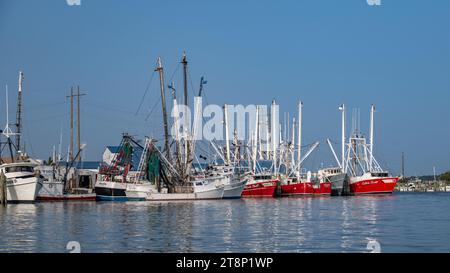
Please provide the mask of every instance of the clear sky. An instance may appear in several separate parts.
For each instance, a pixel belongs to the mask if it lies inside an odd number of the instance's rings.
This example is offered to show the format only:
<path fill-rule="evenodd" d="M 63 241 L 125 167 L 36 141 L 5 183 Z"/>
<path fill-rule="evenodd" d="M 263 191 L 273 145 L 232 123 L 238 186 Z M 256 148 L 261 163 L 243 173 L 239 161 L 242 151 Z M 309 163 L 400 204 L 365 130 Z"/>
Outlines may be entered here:
<path fill-rule="evenodd" d="M 177 68 L 183 49 L 188 53 L 192 83 L 196 90 L 202 74 L 207 78 L 206 95 L 208 103 L 224 104 L 269 104 L 274 97 L 280 103 L 281 111 L 295 112 L 296 100 L 304 100 L 304 143 L 323 142 L 315 162 L 328 162 L 331 156 L 324 141 L 328 136 L 337 142 L 340 138 L 340 114 L 337 107 L 344 101 L 350 110 L 355 107 L 361 108 L 362 130 L 368 131 L 370 104 L 377 105 L 375 155 L 383 165 L 395 173 L 400 173 L 401 151 L 406 152 L 406 175 L 430 174 L 434 164 L 439 172 L 450 169 L 450 35 L 450 0 L 383 0 L 380 7 L 367 6 L 366 0 L 283 0 L 216 0 L 166 1 L 81 0 L 81 6 L 68 6 L 65 0 L 32 1 L 20 0 L 0 0 L 0 111 L 0 125 L 5 125 L 4 85 L 9 84 L 11 119 L 15 118 L 15 105 L 18 71 L 24 70 L 24 136 L 28 153 L 45 159 L 57 143 L 62 125 L 65 153 L 68 143 L 69 104 L 66 99 L 72 85 L 79 84 L 87 96 L 82 98 L 82 141 L 87 143 L 85 159 L 99 161 L 105 145 L 117 145 L 123 131 L 141 136 L 148 135 L 160 137 L 162 133 L 159 103 L 150 118 L 146 117 L 159 98 L 157 78 L 150 82 L 157 56 L 163 56 L 167 78 L 181 85 L 181 70 Z M 149 82 L 149 90 L 139 115 L 134 115 Z"/>

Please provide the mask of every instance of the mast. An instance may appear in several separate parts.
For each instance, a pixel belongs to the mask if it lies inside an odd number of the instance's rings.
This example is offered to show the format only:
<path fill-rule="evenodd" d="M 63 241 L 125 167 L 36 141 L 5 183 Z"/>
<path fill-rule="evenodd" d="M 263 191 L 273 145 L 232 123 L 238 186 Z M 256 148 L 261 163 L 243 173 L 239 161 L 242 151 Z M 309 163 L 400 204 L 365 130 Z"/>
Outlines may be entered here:
<path fill-rule="evenodd" d="M 186 54 L 184 51 L 183 54 L 182 58 L 181 63 L 183 66 L 183 72 L 184 90 L 184 105 L 187 106 L 188 106 L 188 92 L 187 75 L 187 66 L 188 64 Z"/>
<path fill-rule="evenodd" d="M 185 122 L 185 126 L 184 127 L 186 135 L 185 146 L 186 146 L 185 153 L 185 168 L 187 177 L 185 178 L 189 179 L 190 167 L 191 161 L 192 163 L 191 147 L 192 143 L 191 143 L 189 134 L 190 134 L 189 130 L 187 130 L 187 129 L 189 118 L 185 112 L 184 116 Z M 184 51 L 183 54 L 181 62 L 183 66 L 183 70 L 184 92 L 184 104 L 187 109 L 188 106 L 188 86 L 187 77 L 188 63 L 187 59 L 186 54 Z"/>
<path fill-rule="evenodd" d="M 69 152 L 68 157 L 69 155 L 69 161 L 72 161 L 73 159 L 73 155 L 74 137 L 74 111 L 73 106 L 74 102 L 73 100 L 74 96 L 73 91 L 73 87 L 71 87 L 70 100 L 70 139 Z"/>
<path fill-rule="evenodd" d="M 256 121 L 254 134 L 253 139 L 253 147 L 252 145 L 253 153 L 252 152 L 253 159 L 253 172 L 256 173 L 257 156 L 258 134 L 258 128 L 259 110 L 257 106 L 256 111 Z"/>
<path fill-rule="evenodd" d="M 175 132 L 176 152 L 176 161 L 178 169 L 179 172 L 180 170 L 182 174 L 183 176 L 182 165 L 181 167 L 182 158 L 180 146 L 179 125 L 179 116 L 178 105 L 176 95 L 176 90 L 174 86 L 174 85 L 173 81 L 172 84 L 168 86 L 172 91 L 173 101 L 174 124 Z"/>
<path fill-rule="evenodd" d="M 58 159 L 57 160 L 58 162 L 62 160 L 62 136 L 63 138 L 62 131 L 62 125 L 61 123 L 60 130 L 60 135 L 58 149 L 58 157 L 57 157 Z"/>
<path fill-rule="evenodd" d="M 234 153 L 234 160 L 235 166 L 239 166 L 240 164 L 240 147 L 238 139 L 237 129 L 235 127 L 234 132 L 234 144 L 235 148 Z"/>
<path fill-rule="evenodd" d="M 16 148 L 18 155 L 21 151 L 21 141 L 22 121 L 22 88 L 24 77 L 23 72 L 21 71 L 19 72 L 18 91 L 17 105 L 16 126 Z"/>
<path fill-rule="evenodd" d="M 299 101 L 298 106 L 298 138 L 297 149 L 298 147 L 297 161 L 299 172 L 301 172 L 301 155 L 302 137 L 302 121 L 303 117 L 302 116 L 303 106 L 303 102 L 301 101 Z"/>
<path fill-rule="evenodd" d="M 274 169 L 274 173 L 277 174 L 277 158 L 276 154 L 277 140 L 278 134 L 282 132 L 277 132 L 275 128 L 277 127 L 276 125 L 277 121 L 275 119 L 275 108 L 276 104 L 275 100 L 272 101 L 271 110 L 271 131 L 272 137 L 271 135 L 272 145 L 272 157 Z"/>
<path fill-rule="evenodd" d="M 402 178 L 404 182 L 405 180 L 405 159 L 404 152 L 402 152 L 402 160 L 401 164 L 402 162 L 401 168 L 402 166 Z"/>
<path fill-rule="evenodd" d="M 167 116 L 166 101 L 164 89 L 164 70 L 162 64 L 161 57 L 158 57 L 157 62 L 157 68 L 154 70 L 159 73 L 160 79 L 160 89 L 162 105 L 163 117 L 164 127 L 165 147 L 167 160 L 170 161 L 170 151 L 169 142 L 168 123 Z"/>
<path fill-rule="evenodd" d="M 342 113 L 342 125 L 341 146 L 341 163 L 342 171 L 344 174 L 346 166 L 345 165 L 345 148 L 346 142 L 345 144 L 346 138 L 345 132 L 346 128 L 346 111 L 345 104 L 342 104 L 342 106 L 338 108 L 340 109 Z"/>
<path fill-rule="evenodd" d="M 374 118 L 375 106 L 373 105 L 371 106 L 370 123 L 370 150 L 369 167 L 369 171 L 372 171 L 373 157 L 373 152 L 374 134 Z"/>
<path fill-rule="evenodd" d="M 77 86 L 77 95 L 76 93 L 77 99 L 77 144 L 78 150 L 77 154 L 78 154 L 77 160 L 80 161 L 81 159 L 81 135 L 80 130 L 81 126 L 80 111 L 80 97 L 85 95 L 87 94 L 80 94 L 80 88 L 81 87 Z"/>
<path fill-rule="evenodd" d="M 293 120 L 291 132 L 291 142 L 290 146 L 291 154 L 291 164 L 290 162 L 291 168 L 293 168 L 294 170 L 295 162 L 295 128 L 296 120 L 294 116 Z"/>
<path fill-rule="evenodd" d="M 228 119 L 228 108 L 226 104 L 224 106 L 224 119 L 225 133 L 226 151 L 226 160 L 225 164 L 229 165 L 230 163 L 230 154 L 229 137 Z"/>

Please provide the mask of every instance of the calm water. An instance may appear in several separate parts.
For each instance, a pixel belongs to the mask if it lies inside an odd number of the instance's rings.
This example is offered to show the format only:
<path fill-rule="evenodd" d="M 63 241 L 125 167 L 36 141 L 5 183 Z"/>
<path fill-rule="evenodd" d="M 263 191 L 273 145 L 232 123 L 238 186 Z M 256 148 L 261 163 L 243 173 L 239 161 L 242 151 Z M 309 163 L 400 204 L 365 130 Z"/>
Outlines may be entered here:
<path fill-rule="evenodd" d="M 450 252 L 450 193 L 399 193 L 389 196 L 260 199 L 183 202 L 137 202 L 115 203 L 110 202 L 11 204 L 6 208 L 0 208 L 0 252 L 66 252 L 67 241 L 79 241 L 83 252 L 367 252 L 367 244 L 371 239 L 380 242 L 382 252 Z"/>

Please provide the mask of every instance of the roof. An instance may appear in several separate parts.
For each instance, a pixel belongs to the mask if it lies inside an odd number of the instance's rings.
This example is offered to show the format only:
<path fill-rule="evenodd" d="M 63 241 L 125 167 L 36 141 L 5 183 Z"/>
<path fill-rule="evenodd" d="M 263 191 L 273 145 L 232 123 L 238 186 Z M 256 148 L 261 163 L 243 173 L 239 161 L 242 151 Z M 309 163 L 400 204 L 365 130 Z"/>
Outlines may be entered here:
<path fill-rule="evenodd" d="M 78 169 L 98 169 L 99 167 L 102 163 L 101 161 L 81 161 L 79 162 L 75 161 L 72 166 Z M 63 167 L 64 167 L 68 164 L 70 164 L 66 161 L 60 161 L 58 164 Z"/>
<path fill-rule="evenodd" d="M 120 146 L 106 146 L 106 150 L 107 149 L 112 153 L 118 153 L 120 149 Z"/>
<path fill-rule="evenodd" d="M 75 167 L 76 165 L 77 169 L 98 169 L 102 163 L 101 161 L 82 161 L 80 162 L 73 163 Z"/>

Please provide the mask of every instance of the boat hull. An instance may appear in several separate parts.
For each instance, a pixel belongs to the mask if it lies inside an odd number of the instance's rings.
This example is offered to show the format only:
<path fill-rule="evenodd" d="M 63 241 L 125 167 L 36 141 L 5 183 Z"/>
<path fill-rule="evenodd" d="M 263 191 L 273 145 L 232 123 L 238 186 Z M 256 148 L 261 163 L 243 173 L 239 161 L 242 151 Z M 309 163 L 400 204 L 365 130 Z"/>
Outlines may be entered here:
<path fill-rule="evenodd" d="M 7 179 L 7 202 L 32 202 L 36 200 L 36 197 L 40 187 L 39 178 L 35 177 L 27 177 L 29 178 Z"/>
<path fill-rule="evenodd" d="M 96 193 L 72 193 L 70 194 L 64 193 L 64 185 L 62 181 L 44 181 L 37 195 L 36 199 L 37 201 L 46 202 L 69 201 L 96 201 Z"/>
<path fill-rule="evenodd" d="M 36 200 L 39 201 L 44 202 L 73 201 L 96 201 L 96 197 L 97 198 L 95 193 L 91 193 L 93 194 L 73 194 L 53 195 L 39 195 Z"/>
<path fill-rule="evenodd" d="M 95 187 L 96 199 L 100 201 L 127 201 L 128 199 L 126 195 L 126 190 L 127 186 L 126 183 L 117 182 L 103 181 L 97 181 L 95 185 Z"/>
<path fill-rule="evenodd" d="M 149 193 L 145 200 L 152 201 L 173 201 L 196 200 L 211 200 L 222 199 L 224 191 L 224 187 L 220 187 L 218 188 L 200 192 L 188 193 Z"/>
<path fill-rule="evenodd" d="M 252 183 L 247 184 L 244 189 L 242 193 L 242 197 L 247 197 L 245 198 L 252 197 L 256 198 L 261 197 L 274 197 L 278 183 L 277 179 L 271 181 L 267 181 Z"/>
<path fill-rule="evenodd" d="M 281 185 L 281 196 L 290 196 L 309 195 L 313 195 L 314 193 L 313 183 L 309 182 L 301 182 L 299 183 L 295 183 L 291 184 Z"/>
<path fill-rule="evenodd" d="M 331 195 L 332 189 L 332 183 L 330 182 L 324 182 L 317 184 L 312 183 L 314 182 L 299 182 L 301 183 L 296 183 L 284 185 L 281 186 L 281 196 L 297 196 L 320 195 Z"/>
<path fill-rule="evenodd" d="M 153 186 L 149 184 L 128 184 L 125 193 L 128 200 L 133 201 L 145 201 L 147 197 L 147 196 L 151 191 L 154 186 Z"/>
<path fill-rule="evenodd" d="M 332 192 L 332 183 L 330 182 L 323 182 L 318 185 L 314 185 L 314 190 L 313 194 L 316 195 L 330 196 Z"/>
<path fill-rule="evenodd" d="M 350 182 L 350 190 L 353 195 L 374 194 L 390 194 L 394 191 L 398 178 L 388 177 L 390 178 L 377 178 L 358 181 Z"/>
<path fill-rule="evenodd" d="M 245 181 L 239 181 L 225 185 L 225 187 L 223 195 L 223 199 L 237 199 L 241 198 L 242 193 L 244 190 L 246 186 L 247 182 L 247 180 L 243 180 Z"/>
<path fill-rule="evenodd" d="M 350 190 L 348 180 L 348 176 L 345 174 L 340 174 L 330 177 L 331 185 L 332 183 L 332 188 L 331 195 L 334 196 L 343 196 L 348 195 L 350 194 Z"/>

